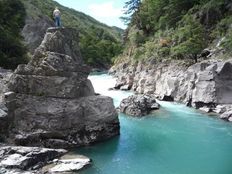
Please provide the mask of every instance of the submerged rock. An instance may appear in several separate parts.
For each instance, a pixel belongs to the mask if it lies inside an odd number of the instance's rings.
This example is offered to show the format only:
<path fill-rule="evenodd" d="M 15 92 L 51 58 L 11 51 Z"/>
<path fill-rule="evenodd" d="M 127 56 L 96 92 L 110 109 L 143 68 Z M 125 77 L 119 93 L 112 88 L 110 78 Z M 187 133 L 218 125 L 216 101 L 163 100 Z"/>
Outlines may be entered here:
<path fill-rule="evenodd" d="M 109 97 L 101 96 L 96 96 L 92 84 L 87 78 L 91 69 L 84 64 L 79 50 L 78 41 L 78 31 L 70 28 L 49 28 L 41 45 L 37 48 L 31 61 L 26 65 L 19 65 L 11 77 L 8 84 L 9 92 L 5 93 L 4 100 L 8 110 L 7 115 L 8 125 L 9 135 L 8 139 L 18 145 L 52 147 L 61 148 L 65 148 L 89 144 L 94 142 L 101 141 L 119 134 L 119 123 L 118 116 L 113 104 L 113 100 Z"/>
<path fill-rule="evenodd" d="M 155 98 L 150 96 L 144 95 L 132 95 L 127 98 L 122 100 L 120 104 L 120 112 L 124 113 L 128 115 L 140 117 L 143 116 L 148 115 L 151 111 L 159 109 L 159 104 L 157 103 L 156 102 Z"/>

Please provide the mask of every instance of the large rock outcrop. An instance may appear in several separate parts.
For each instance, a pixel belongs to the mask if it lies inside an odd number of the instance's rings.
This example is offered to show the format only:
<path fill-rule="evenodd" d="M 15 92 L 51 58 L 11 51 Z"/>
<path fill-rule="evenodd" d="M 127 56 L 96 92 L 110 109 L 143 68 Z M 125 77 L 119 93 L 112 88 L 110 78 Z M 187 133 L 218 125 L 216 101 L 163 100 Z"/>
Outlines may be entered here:
<path fill-rule="evenodd" d="M 215 61 L 213 60 L 209 61 L 205 61 L 189 66 L 187 66 L 176 61 L 177 62 L 157 62 L 153 59 L 146 61 L 141 61 L 138 63 L 134 64 L 128 61 L 124 63 L 118 64 L 111 68 L 110 73 L 114 74 L 118 78 L 118 82 L 115 87 L 130 85 L 133 90 L 139 93 L 144 94 L 154 94 L 158 98 L 162 100 L 173 101 L 179 101 L 184 103 L 189 106 L 192 106 L 196 108 L 209 108 L 206 110 L 211 111 L 215 109 L 217 105 L 232 105 L 232 60 L 224 61 Z"/>
<path fill-rule="evenodd" d="M 111 98 L 103 96 L 96 96 L 91 82 L 87 79 L 90 69 L 86 66 L 82 64 L 82 60 L 78 44 L 78 31 L 70 28 L 49 28 L 41 44 L 36 50 L 32 60 L 26 65 L 20 65 L 13 74 L 8 85 L 9 92 L 5 93 L 5 102 L 8 109 L 8 120 L 10 120 L 9 129 L 9 139 L 18 145 L 27 145 L 64 148 L 88 144 L 106 139 L 119 134 L 119 120 Z"/>

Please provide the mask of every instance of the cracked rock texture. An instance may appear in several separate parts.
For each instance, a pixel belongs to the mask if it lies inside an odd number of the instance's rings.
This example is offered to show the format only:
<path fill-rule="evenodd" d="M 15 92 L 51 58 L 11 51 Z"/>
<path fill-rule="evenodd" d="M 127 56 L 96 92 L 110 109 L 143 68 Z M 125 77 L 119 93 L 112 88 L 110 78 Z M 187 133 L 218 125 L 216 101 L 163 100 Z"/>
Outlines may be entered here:
<path fill-rule="evenodd" d="M 90 70 L 88 66 L 84 65 L 79 49 L 78 43 L 79 43 L 78 31 L 71 28 L 49 28 L 40 46 L 36 49 L 31 61 L 26 65 L 20 65 L 11 76 L 8 85 L 8 91 L 3 96 L 3 102 L 7 109 L 6 115 L 2 110 L 0 113 L 2 117 L 6 117 L 7 122 L 5 130 L 8 130 L 6 134 L 9 141 L 18 145 L 31 146 L 40 146 L 56 148 L 65 148 L 83 145 L 87 145 L 91 143 L 104 140 L 119 134 L 119 122 L 117 113 L 110 97 L 102 96 L 96 96 L 92 84 L 87 78 L 89 74 Z"/>

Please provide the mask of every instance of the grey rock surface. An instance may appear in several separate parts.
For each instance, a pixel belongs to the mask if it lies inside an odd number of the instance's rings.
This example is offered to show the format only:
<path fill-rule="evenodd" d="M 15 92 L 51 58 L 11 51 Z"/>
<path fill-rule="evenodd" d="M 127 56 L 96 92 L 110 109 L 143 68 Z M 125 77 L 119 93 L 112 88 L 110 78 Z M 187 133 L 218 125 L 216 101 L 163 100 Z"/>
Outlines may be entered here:
<path fill-rule="evenodd" d="M 87 78 L 91 69 L 82 63 L 82 58 L 79 50 L 78 41 L 78 30 L 67 28 L 49 28 L 41 44 L 36 50 L 30 62 L 26 65 L 19 65 L 11 77 L 8 83 L 9 92 L 4 94 L 4 101 L 7 108 L 7 115 L 9 135 L 8 139 L 18 145 L 51 147 L 62 148 L 77 147 L 75 146 L 85 145 L 106 139 L 119 134 L 119 122 L 117 113 L 115 109 L 111 98 L 103 96 L 96 96 L 92 84 Z"/>
<path fill-rule="evenodd" d="M 41 173 L 37 171 L 39 171 L 41 167 L 47 164 L 52 161 L 52 160 L 61 156 L 68 152 L 67 151 L 63 149 L 51 149 L 35 147 L 31 147 L 13 146 L 3 146 L 1 147 L 0 148 L 0 172 L 5 173 L 10 173 L 14 174 L 21 173 Z"/>
<path fill-rule="evenodd" d="M 82 64 L 83 62 L 80 52 L 79 43 L 79 33 L 76 29 L 72 28 L 67 29 L 62 27 L 63 28 L 50 27 L 52 28 L 48 28 L 45 36 L 40 46 L 36 49 L 35 54 L 37 54 L 36 52 L 40 51 L 45 52 L 47 51 L 54 52 L 70 56 L 77 64 Z"/>
<path fill-rule="evenodd" d="M 124 113 L 128 115 L 139 117 L 141 117 L 149 114 L 151 111 L 159 109 L 159 104 L 157 103 L 156 102 L 155 98 L 150 96 L 144 95 L 132 95 L 127 98 L 122 100 L 119 107 L 120 107 L 120 112 Z"/>
<path fill-rule="evenodd" d="M 6 104 L 4 100 L 4 93 L 9 90 L 7 86 L 7 82 L 8 83 L 11 76 L 13 72 L 11 70 L 7 70 L 0 68 L 0 142 L 7 136 L 8 132 L 9 120 L 7 116 L 8 116 L 7 111 L 8 113 L 8 108 L 7 110 Z"/>
<path fill-rule="evenodd" d="M 151 60 L 141 61 L 134 63 L 129 61 L 113 66 L 109 72 L 118 78 L 117 83 L 122 85 L 120 86 L 132 85 L 132 90 L 133 90 L 141 94 L 146 94 L 153 95 L 162 100 L 182 102 L 189 106 L 197 108 L 208 108 L 207 111 L 215 111 L 216 105 L 225 105 L 232 104 L 232 60 L 223 61 L 217 60 L 207 60 L 188 66 L 176 61 L 160 62 L 150 59 Z M 127 80 L 130 76 L 130 82 Z M 226 111 L 222 109 L 220 112 Z"/>
<path fill-rule="evenodd" d="M 30 3 L 25 2 L 27 1 L 22 1 L 26 7 L 26 9 L 25 7 L 27 13 L 25 23 L 25 25 L 22 31 L 22 36 L 24 37 L 25 43 L 29 50 L 32 55 L 34 54 L 34 50 L 40 45 L 43 39 L 46 32 L 47 28 L 55 26 L 54 22 L 48 17 L 44 15 L 39 15 L 43 13 L 37 7 Z M 33 10 L 33 14 L 35 15 L 29 15 L 31 14 L 30 10 Z"/>
<path fill-rule="evenodd" d="M 26 145 L 41 146 L 57 148 L 61 147 L 64 148 L 86 145 L 97 141 L 101 141 L 119 134 L 119 123 L 117 118 L 117 114 L 114 108 L 113 103 L 111 98 L 102 96 L 94 96 L 84 97 L 77 99 L 67 99 L 59 98 L 34 96 L 21 94 L 20 96 L 18 93 L 16 100 L 17 109 L 13 111 L 18 115 L 14 120 L 11 131 L 16 133 L 14 137 L 15 143 L 18 145 Z"/>
<path fill-rule="evenodd" d="M 207 113 L 211 112 L 211 109 L 205 106 L 198 109 L 200 110 Z"/>
<path fill-rule="evenodd" d="M 88 157 L 82 156 L 80 156 L 80 157 L 72 159 L 67 159 L 57 160 L 56 162 L 56 166 L 52 167 L 49 171 L 52 173 L 57 173 L 57 172 L 61 173 L 68 172 L 76 172 L 82 169 L 87 166 L 91 163 L 91 161 Z"/>
<path fill-rule="evenodd" d="M 224 119 L 231 122 L 232 120 L 232 110 L 229 110 L 220 115 L 220 118 Z"/>

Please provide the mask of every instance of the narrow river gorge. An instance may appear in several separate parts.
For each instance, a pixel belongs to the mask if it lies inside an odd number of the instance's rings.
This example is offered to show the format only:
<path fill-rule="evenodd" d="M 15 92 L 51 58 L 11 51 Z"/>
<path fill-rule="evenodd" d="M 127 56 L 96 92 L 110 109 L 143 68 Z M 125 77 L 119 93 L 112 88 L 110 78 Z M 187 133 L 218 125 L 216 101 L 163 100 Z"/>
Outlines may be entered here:
<path fill-rule="evenodd" d="M 212 115 L 207 115 L 199 111 L 185 106 L 181 104 L 159 101 L 161 109 L 153 114 L 142 118 L 133 118 L 123 114 L 119 114 L 121 128 L 120 133 L 121 135 L 110 140 L 87 147 L 77 149 L 73 154 L 82 154 L 90 157 L 93 161 L 93 165 L 89 168 L 80 172 L 84 174 L 147 174 L 200 174 L 232 174 L 232 169 L 231 165 L 232 157 L 230 152 L 232 145 L 232 127 L 231 123 L 226 122 Z M 116 108 L 122 99 L 132 94 L 131 92 L 117 91 L 110 91 L 107 89 L 115 85 L 115 79 L 105 73 L 98 75 L 91 75 L 89 78 L 92 82 L 96 92 L 113 98 Z"/>

